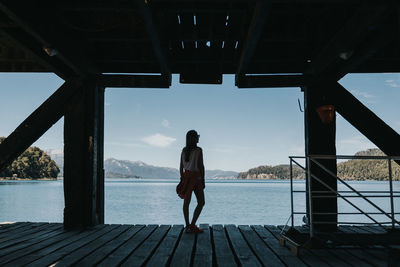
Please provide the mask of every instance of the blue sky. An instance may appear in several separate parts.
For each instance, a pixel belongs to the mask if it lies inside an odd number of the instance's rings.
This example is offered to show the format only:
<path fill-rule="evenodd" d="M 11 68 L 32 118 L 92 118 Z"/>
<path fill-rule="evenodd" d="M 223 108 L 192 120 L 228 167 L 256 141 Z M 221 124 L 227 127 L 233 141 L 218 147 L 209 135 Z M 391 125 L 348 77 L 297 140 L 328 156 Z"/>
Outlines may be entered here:
<path fill-rule="evenodd" d="M 105 113 L 105 156 L 135 161 L 140 160 L 152 165 L 174 167 L 178 167 L 180 152 L 184 145 L 186 132 L 191 129 L 197 130 L 201 136 L 199 145 L 203 148 L 206 168 L 242 171 L 261 165 L 288 164 L 288 155 L 304 155 L 304 136 L 303 115 L 298 108 L 298 98 L 303 105 L 303 93 L 297 88 L 238 89 L 234 85 L 234 76 L 224 76 L 223 85 L 195 85 L 179 84 L 178 76 L 174 76 L 171 89 L 121 89 L 111 88 L 106 90 Z M 61 85 L 63 81 L 53 74 L 20 74 L 0 73 L 0 136 L 7 136 L 37 107 Z M 343 78 L 340 83 L 395 130 L 400 133 L 400 108 L 398 104 L 400 97 L 400 74 L 352 74 Z M 337 153 L 344 155 L 350 155 L 360 150 L 376 147 L 339 115 L 337 115 Z M 63 118 L 34 144 L 43 149 L 63 149 Z"/>

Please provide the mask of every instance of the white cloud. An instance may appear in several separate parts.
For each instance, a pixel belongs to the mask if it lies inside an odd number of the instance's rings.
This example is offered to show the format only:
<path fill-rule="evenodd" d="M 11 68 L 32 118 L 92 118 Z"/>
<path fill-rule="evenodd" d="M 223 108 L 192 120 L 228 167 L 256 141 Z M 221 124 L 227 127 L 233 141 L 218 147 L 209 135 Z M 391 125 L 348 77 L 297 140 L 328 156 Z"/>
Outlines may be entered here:
<path fill-rule="evenodd" d="M 153 135 L 152 135 L 142 138 L 142 141 L 152 146 L 159 147 L 167 147 L 171 145 L 172 143 L 176 141 L 176 138 L 170 137 L 157 133 Z"/>
<path fill-rule="evenodd" d="M 400 78 L 396 79 L 391 79 L 385 80 L 385 84 L 388 86 L 393 87 L 400 87 Z"/>
<path fill-rule="evenodd" d="M 170 128 L 170 124 L 168 120 L 164 119 L 163 119 L 161 123 L 161 125 L 165 127 L 166 128 Z"/>

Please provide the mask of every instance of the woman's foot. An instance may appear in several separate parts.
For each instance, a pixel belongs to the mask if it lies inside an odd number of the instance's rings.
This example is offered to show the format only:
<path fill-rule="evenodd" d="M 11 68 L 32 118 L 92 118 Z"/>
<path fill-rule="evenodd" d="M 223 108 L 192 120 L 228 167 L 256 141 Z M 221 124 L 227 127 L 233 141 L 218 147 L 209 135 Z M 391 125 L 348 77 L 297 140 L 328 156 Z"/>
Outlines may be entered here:
<path fill-rule="evenodd" d="M 185 227 L 185 232 L 188 233 L 203 233 L 204 231 L 196 226 L 197 225 L 189 225 Z"/>

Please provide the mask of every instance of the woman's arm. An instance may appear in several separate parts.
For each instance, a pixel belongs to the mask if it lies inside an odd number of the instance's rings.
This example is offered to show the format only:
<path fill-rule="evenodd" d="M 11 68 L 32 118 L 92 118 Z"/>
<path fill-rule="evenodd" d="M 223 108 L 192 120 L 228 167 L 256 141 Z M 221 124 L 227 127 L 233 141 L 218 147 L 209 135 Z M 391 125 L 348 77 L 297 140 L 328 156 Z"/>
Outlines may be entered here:
<path fill-rule="evenodd" d="M 203 157 L 202 149 L 200 149 L 199 165 L 199 168 L 202 180 L 203 180 L 203 184 L 205 181 L 205 171 Z"/>
<path fill-rule="evenodd" d="M 184 153 L 181 153 L 180 166 L 179 171 L 180 169 L 180 177 L 184 176 L 183 175 L 183 170 L 182 155 Z"/>

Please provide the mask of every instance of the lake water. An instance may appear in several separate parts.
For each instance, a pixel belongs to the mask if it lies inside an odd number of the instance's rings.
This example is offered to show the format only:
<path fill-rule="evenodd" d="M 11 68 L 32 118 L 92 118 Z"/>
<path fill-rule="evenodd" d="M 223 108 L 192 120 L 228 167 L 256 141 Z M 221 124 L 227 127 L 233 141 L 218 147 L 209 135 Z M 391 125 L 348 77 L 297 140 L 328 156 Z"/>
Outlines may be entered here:
<path fill-rule="evenodd" d="M 259 181 L 214 180 L 206 182 L 205 196 L 206 204 L 197 223 L 222 224 L 285 224 L 290 215 L 290 183 L 286 181 Z M 107 179 L 105 186 L 106 195 L 105 204 L 105 222 L 121 224 L 183 224 L 182 205 L 183 201 L 176 196 L 175 188 L 178 181 L 159 180 Z M 64 202 L 62 181 L 0 181 L 0 221 L 62 222 Z M 350 182 L 351 185 L 359 190 L 389 190 L 388 182 Z M 304 193 L 296 193 L 294 200 L 296 211 L 305 211 L 305 200 Z M 378 198 L 369 198 L 386 211 L 390 211 L 390 199 Z M 369 221 L 368 219 L 357 216 L 340 216 L 340 221 Z M 376 211 L 373 207 L 357 199 L 351 199 L 366 211 Z M 339 210 L 348 212 L 355 210 L 342 200 L 339 200 Z M 296 181 L 293 186 L 297 190 L 304 190 L 304 182 Z M 195 197 L 193 194 L 190 212 L 192 213 L 196 203 Z M 295 219 L 295 224 L 301 224 L 302 215 L 298 215 Z M 394 190 L 400 191 L 400 182 L 394 182 Z M 399 212 L 399 197 L 395 201 L 395 210 Z M 381 221 L 389 221 L 383 216 L 374 216 Z"/>

